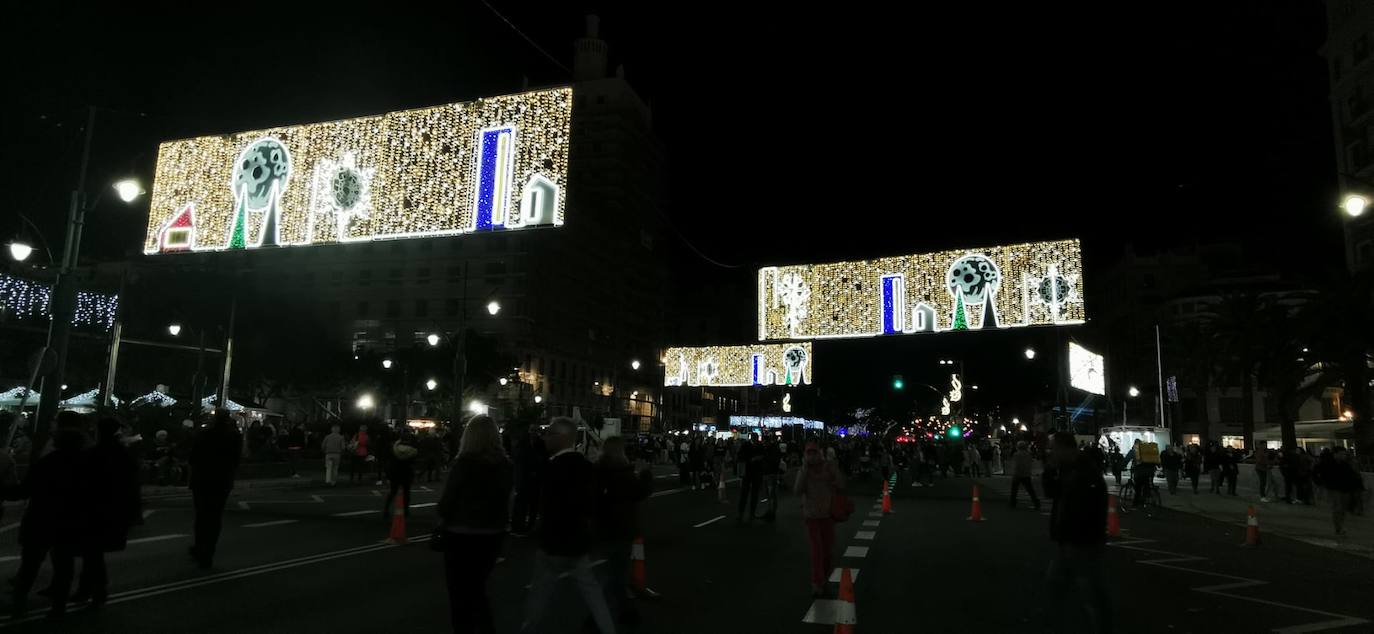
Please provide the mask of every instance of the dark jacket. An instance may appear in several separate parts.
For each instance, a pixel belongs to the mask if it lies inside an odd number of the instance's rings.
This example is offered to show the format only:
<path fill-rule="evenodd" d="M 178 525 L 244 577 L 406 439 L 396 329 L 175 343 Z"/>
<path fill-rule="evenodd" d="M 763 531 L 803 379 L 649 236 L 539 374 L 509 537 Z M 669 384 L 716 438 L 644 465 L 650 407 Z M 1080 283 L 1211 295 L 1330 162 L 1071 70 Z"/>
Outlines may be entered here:
<path fill-rule="evenodd" d="M 415 462 L 419 455 L 418 448 L 406 441 L 396 441 L 388 452 L 378 452 L 379 460 L 382 453 L 389 454 L 390 460 L 385 463 L 387 476 L 390 481 L 401 484 L 409 484 L 413 482 Z"/>
<path fill-rule="evenodd" d="M 62 444 L 32 465 L 20 486 L 20 496 L 29 499 L 19 528 L 19 542 L 25 544 L 45 544 L 79 548 L 90 518 L 85 473 L 85 456 L 78 441 Z"/>
<path fill-rule="evenodd" d="M 1318 465 L 1318 468 L 1323 486 L 1333 491 L 1342 492 L 1357 492 L 1364 489 L 1363 481 L 1358 471 L 1350 463 L 1329 459 Z"/>
<path fill-rule="evenodd" d="M 1107 493 L 1100 469 L 1094 463 L 1093 459 L 1079 452 L 1069 465 L 1047 468 L 1043 476 L 1046 495 L 1054 499 L 1050 525 L 1051 540 L 1063 544 L 1100 544 L 1105 542 L 1106 526 Z"/>
<path fill-rule="evenodd" d="M 598 481 L 594 466 L 581 453 L 569 451 L 549 460 L 543 475 L 543 488 L 540 501 L 541 507 L 540 548 L 551 556 L 580 556 L 588 553 L 592 544 L 593 517 L 596 509 Z"/>
<path fill-rule="evenodd" d="M 100 552 L 111 552 L 125 550 L 129 527 L 139 521 L 140 489 L 137 477 L 138 467 L 132 457 L 116 438 L 111 437 L 102 441 L 87 453 L 86 472 L 91 525 L 89 547 Z"/>
<path fill-rule="evenodd" d="M 438 506 L 438 514 L 445 529 L 459 533 L 502 533 L 505 529 L 508 517 L 507 506 L 513 482 L 513 467 L 509 460 L 501 458 L 467 455 L 456 458 L 451 466 Z"/>
<path fill-rule="evenodd" d="M 235 474 L 240 458 L 241 439 L 239 434 L 230 423 L 212 423 L 197 434 L 191 453 L 189 463 L 191 469 L 190 488 L 207 490 L 224 489 L 232 489 Z"/>
<path fill-rule="evenodd" d="M 604 540 L 621 541 L 641 537 L 638 510 L 639 503 L 648 497 L 652 489 L 652 473 L 646 469 L 636 475 L 631 464 L 616 465 L 603 461 L 596 465 L 599 487 L 597 506 L 597 537 Z"/>
<path fill-rule="evenodd" d="M 1164 470 L 1180 470 L 1183 465 L 1183 456 L 1175 451 L 1167 450 L 1161 454 L 1161 465 Z"/>

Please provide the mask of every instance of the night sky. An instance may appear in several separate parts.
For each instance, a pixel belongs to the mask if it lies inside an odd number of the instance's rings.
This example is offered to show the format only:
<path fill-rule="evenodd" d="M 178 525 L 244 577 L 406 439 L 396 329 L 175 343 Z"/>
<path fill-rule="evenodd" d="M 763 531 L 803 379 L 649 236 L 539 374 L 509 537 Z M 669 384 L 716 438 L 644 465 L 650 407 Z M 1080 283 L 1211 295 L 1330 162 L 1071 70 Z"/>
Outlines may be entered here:
<path fill-rule="evenodd" d="M 948 3 L 897 13 L 887 4 L 848 3 L 823 10 L 793 3 L 785 10 L 728 3 L 521 3 L 493 0 L 492 5 L 567 67 L 586 11 L 598 12 L 614 65 L 623 63 L 632 84 L 650 101 L 669 156 L 669 216 L 682 235 L 715 261 L 742 266 L 733 272 L 682 254 L 675 268 L 749 279 L 751 266 L 884 255 L 1041 238 L 1083 237 L 1090 270 L 1110 264 L 1130 242 L 1140 252 L 1197 242 L 1241 240 L 1266 266 L 1316 276 L 1342 266 L 1325 65 L 1319 53 L 1326 27 L 1320 2 L 1131 3 L 1120 7 L 996 7 L 994 3 Z M 15 209 L 35 218 L 51 241 L 58 241 L 79 148 L 76 132 L 86 103 L 148 116 L 102 112 L 96 135 L 93 188 L 129 171 L 150 174 L 158 140 L 367 114 L 479 97 L 569 80 L 569 76 L 478 1 L 464 1 L 442 11 L 400 4 L 341 5 L 300 16 L 266 7 L 211 13 L 121 5 L 119 12 L 11 15 L 2 28 L 8 91 L 0 130 L 6 141 L 0 233 L 16 231 Z M 140 247 L 146 212 L 105 202 L 92 219 L 84 254 L 109 257 Z M 893 356 L 964 343 L 944 340 L 890 345 Z M 739 312 L 748 333 L 753 296 L 745 296 Z"/>

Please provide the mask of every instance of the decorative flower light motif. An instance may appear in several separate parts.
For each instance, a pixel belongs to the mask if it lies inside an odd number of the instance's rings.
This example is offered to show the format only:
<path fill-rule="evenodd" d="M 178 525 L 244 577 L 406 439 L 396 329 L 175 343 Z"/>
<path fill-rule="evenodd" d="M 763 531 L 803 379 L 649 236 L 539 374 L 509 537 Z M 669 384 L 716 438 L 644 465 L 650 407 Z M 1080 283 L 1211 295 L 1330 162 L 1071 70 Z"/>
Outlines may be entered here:
<path fill-rule="evenodd" d="M 698 364 L 698 379 L 703 384 L 713 384 L 716 380 L 719 374 L 719 366 L 715 358 L 706 358 Z"/>
<path fill-rule="evenodd" d="M 995 293 L 1001 281 L 1001 271 L 990 259 L 982 255 L 967 255 L 956 261 L 948 273 L 948 287 L 951 295 L 962 296 L 965 303 L 981 304 Z"/>
<path fill-rule="evenodd" d="M 808 315 L 807 303 L 810 297 L 810 288 L 798 272 L 788 272 L 781 277 L 775 286 L 775 304 L 780 301 L 787 311 L 785 318 L 790 333 L 794 336 L 800 324 Z"/>
<path fill-rule="evenodd" d="M 376 168 L 361 168 L 357 165 L 355 152 L 344 152 L 340 160 L 321 159 L 315 170 L 312 189 L 309 241 L 317 241 L 314 224 L 321 217 L 333 216 L 337 229 L 337 239 L 344 242 L 348 239 L 350 225 L 358 219 L 369 218 L 372 211 L 371 196 L 372 183 Z"/>
<path fill-rule="evenodd" d="M 1051 277 L 1046 277 L 1041 279 L 1037 289 L 1037 300 L 1046 305 L 1062 304 L 1068 302 L 1074 291 L 1072 280 L 1060 275 L 1055 275 Z"/>

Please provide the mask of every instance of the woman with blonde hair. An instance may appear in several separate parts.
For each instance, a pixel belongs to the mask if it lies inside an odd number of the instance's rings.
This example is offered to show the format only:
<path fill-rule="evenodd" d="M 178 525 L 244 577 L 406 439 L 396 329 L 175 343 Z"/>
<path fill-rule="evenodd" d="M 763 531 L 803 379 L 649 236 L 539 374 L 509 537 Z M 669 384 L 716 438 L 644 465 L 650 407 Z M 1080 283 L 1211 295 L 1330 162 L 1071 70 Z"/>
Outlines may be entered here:
<path fill-rule="evenodd" d="M 486 415 L 478 415 L 469 420 L 463 431 L 457 457 L 452 462 L 438 508 L 441 530 L 435 537 L 441 539 L 453 631 L 462 633 L 495 631 L 486 591 L 486 582 L 495 564 L 506 530 L 508 504 L 513 484 L 513 467 L 502 446 L 500 433 L 494 421 Z"/>

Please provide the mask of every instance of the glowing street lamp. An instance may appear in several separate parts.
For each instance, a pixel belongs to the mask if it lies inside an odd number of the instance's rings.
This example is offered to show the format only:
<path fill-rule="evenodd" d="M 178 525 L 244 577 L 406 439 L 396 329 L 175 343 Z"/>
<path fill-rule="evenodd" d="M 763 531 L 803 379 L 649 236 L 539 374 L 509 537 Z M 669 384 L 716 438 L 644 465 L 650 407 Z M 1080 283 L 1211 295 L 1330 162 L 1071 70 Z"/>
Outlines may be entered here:
<path fill-rule="evenodd" d="M 535 404 L 538 404 L 542 403 L 542 395 L 535 395 L 533 400 Z"/>
<path fill-rule="evenodd" d="M 23 262 L 32 254 L 33 250 L 32 246 L 20 240 L 12 241 L 8 246 L 10 255 L 16 261 Z"/>
<path fill-rule="evenodd" d="M 1353 218 L 1361 216 L 1365 211 L 1370 203 L 1369 199 L 1364 196 L 1356 194 L 1351 194 L 1346 196 L 1342 202 L 1342 208 L 1347 215 Z"/>
<path fill-rule="evenodd" d="M 501 386 L 506 386 L 509 382 L 508 378 L 504 377 L 500 377 L 498 381 Z"/>
<path fill-rule="evenodd" d="M 1136 386 L 1130 386 L 1128 390 L 1128 395 L 1133 398 L 1138 397 L 1140 392 Z"/>
<path fill-rule="evenodd" d="M 373 398 L 370 394 L 364 394 L 357 399 L 356 406 L 359 409 L 365 410 L 372 409 L 375 405 Z"/>
<path fill-rule="evenodd" d="M 437 381 L 432 378 L 427 380 L 425 384 L 428 390 L 432 391 L 436 389 L 438 385 Z"/>
<path fill-rule="evenodd" d="M 495 316 L 501 311 L 501 306 L 499 302 L 495 300 L 491 300 L 486 306 L 487 311 L 491 316 Z"/>
<path fill-rule="evenodd" d="M 631 361 L 630 365 L 633 370 L 640 370 L 641 364 L 639 360 L 636 359 Z"/>
<path fill-rule="evenodd" d="M 469 405 L 469 411 L 474 414 L 485 414 L 487 411 L 487 406 L 480 401 L 474 400 Z"/>
<path fill-rule="evenodd" d="M 118 181 L 112 185 L 119 198 L 126 203 L 131 203 L 145 193 L 139 182 L 134 179 L 131 178 Z"/>
<path fill-rule="evenodd" d="M 1030 360 L 1034 360 L 1036 356 L 1036 349 L 1029 347 L 1024 350 L 1025 359 Z"/>
<path fill-rule="evenodd" d="M 393 364 L 393 360 L 389 359 L 383 359 L 382 363 L 383 369 L 390 369 Z"/>
<path fill-rule="evenodd" d="M 439 335 L 432 333 L 426 337 L 427 342 L 432 348 L 438 345 L 440 341 Z"/>
<path fill-rule="evenodd" d="M 182 329 L 182 326 L 178 323 L 175 322 L 168 325 L 167 329 L 170 335 L 174 337 L 179 336 Z"/>

